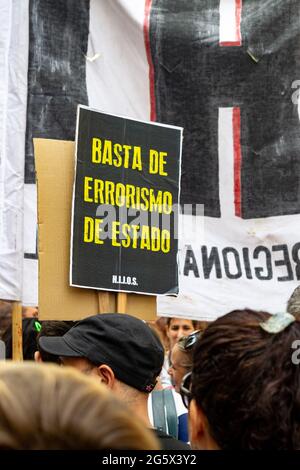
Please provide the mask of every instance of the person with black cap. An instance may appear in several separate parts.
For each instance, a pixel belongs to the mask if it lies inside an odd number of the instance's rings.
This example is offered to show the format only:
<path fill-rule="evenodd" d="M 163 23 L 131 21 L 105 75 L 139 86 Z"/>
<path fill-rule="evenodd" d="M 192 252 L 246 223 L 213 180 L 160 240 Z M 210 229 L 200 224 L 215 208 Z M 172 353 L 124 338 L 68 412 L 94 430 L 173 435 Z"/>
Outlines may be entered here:
<path fill-rule="evenodd" d="M 112 313 L 114 314 L 100 314 L 88 317 L 80 321 L 61 337 L 49 337 L 43 336 L 39 338 L 39 346 L 46 352 L 60 357 L 62 364 L 75 367 L 86 374 L 95 376 L 103 382 L 141 418 L 147 427 L 151 427 L 148 415 L 147 406 L 149 393 L 154 389 L 163 364 L 164 356 L 164 351 L 160 341 L 145 322 L 129 315 Z M 171 437 L 156 429 L 155 431 L 163 449 L 189 449 L 188 445 Z"/>

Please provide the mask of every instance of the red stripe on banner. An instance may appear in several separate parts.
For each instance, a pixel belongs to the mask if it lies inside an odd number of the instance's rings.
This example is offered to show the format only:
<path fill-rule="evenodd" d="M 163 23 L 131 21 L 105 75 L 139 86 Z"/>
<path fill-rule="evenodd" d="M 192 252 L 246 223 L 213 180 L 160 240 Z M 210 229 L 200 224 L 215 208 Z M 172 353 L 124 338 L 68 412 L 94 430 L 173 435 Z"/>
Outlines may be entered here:
<path fill-rule="evenodd" d="M 242 5 L 242 0 L 236 0 L 235 14 L 236 22 L 236 31 L 237 45 L 241 46 L 242 45 L 241 30 L 241 23 Z"/>
<path fill-rule="evenodd" d="M 242 44 L 241 29 L 241 25 L 242 5 L 242 0 L 235 0 L 235 14 L 236 40 L 234 41 L 226 41 L 220 42 L 220 46 L 227 47 L 232 47 L 236 46 L 240 47 Z"/>
<path fill-rule="evenodd" d="M 241 42 L 239 41 L 224 41 L 219 43 L 219 45 L 222 47 L 226 47 L 241 46 Z"/>
<path fill-rule="evenodd" d="M 152 59 L 150 41 L 149 29 L 150 23 L 150 15 L 152 0 L 145 0 L 145 6 L 144 23 L 143 27 L 144 35 L 144 39 L 146 52 L 149 68 L 149 75 L 150 97 L 150 105 L 151 109 L 150 114 L 150 121 L 156 121 L 156 109 L 155 90 L 154 71 L 154 67 Z"/>
<path fill-rule="evenodd" d="M 241 217 L 241 161 L 242 157 L 241 152 L 241 143 L 240 139 L 241 131 L 241 121 L 240 108 L 234 107 L 233 110 L 233 132 L 234 154 L 234 194 L 235 214 L 237 217 Z"/>

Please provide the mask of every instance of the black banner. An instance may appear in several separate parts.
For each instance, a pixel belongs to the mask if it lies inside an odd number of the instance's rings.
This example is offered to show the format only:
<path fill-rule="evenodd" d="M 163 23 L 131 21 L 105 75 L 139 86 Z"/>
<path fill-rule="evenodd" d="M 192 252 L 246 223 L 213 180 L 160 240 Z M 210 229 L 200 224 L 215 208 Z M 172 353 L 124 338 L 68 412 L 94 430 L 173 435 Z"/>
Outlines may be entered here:
<path fill-rule="evenodd" d="M 155 294 L 178 294 L 178 277 L 177 254 L 178 249 L 177 226 L 182 129 L 153 123 L 148 123 L 102 113 L 79 106 L 77 124 L 76 177 L 75 182 L 73 212 L 73 225 L 71 263 L 71 285 L 100 289 Z"/>
<path fill-rule="evenodd" d="M 300 0 L 243 1 L 241 12 L 241 31 L 242 43 L 240 47 L 224 47 L 219 44 L 220 0 L 152 0 L 150 20 L 150 39 L 154 76 L 156 119 L 163 122 L 171 122 L 185 128 L 182 163 L 181 202 L 204 204 L 205 215 L 212 217 L 221 217 L 219 194 L 218 109 L 222 107 L 239 107 L 241 111 L 241 150 L 242 154 L 241 177 L 241 217 L 247 219 L 294 214 L 299 213 L 300 195 L 300 160 L 299 147 L 300 143 L 299 122 L 295 87 L 300 76 L 299 43 L 300 39 Z"/>
<path fill-rule="evenodd" d="M 35 183 L 35 174 L 33 144 L 33 138 L 43 138 L 69 140 L 74 140 L 75 134 L 76 111 L 78 103 L 88 104 L 88 100 L 86 84 L 86 57 L 88 46 L 90 0 L 29 0 L 29 30 L 30 38 L 28 74 L 27 126 L 25 152 L 25 183 L 30 184 Z"/>

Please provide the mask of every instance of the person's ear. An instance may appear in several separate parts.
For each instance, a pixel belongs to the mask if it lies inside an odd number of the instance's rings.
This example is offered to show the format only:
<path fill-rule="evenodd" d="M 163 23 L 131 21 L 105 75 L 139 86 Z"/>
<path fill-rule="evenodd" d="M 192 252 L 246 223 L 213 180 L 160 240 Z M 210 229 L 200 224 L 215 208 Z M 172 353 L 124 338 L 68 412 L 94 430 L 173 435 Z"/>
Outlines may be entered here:
<path fill-rule="evenodd" d="M 195 400 L 193 399 L 190 404 L 189 411 L 189 434 L 192 448 L 200 450 L 209 450 L 218 449 L 217 445 L 211 436 L 209 431 L 209 427 L 207 419 L 202 409 L 197 405 Z"/>
<path fill-rule="evenodd" d="M 39 363 L 43 362 L 40 352 L 37 350 L 36 352 L 35 350 L 34 357 L 34 361 Z"/>
<path fill-rule="evenodd" d="M 115 381 L 115 376 L 113 371 L 108 365 L 104 364 L 98 366 L 97 369 L 98 376 L 100 377 L 100 381 L 110 388 L 112 389 L 114 385 Z"/>

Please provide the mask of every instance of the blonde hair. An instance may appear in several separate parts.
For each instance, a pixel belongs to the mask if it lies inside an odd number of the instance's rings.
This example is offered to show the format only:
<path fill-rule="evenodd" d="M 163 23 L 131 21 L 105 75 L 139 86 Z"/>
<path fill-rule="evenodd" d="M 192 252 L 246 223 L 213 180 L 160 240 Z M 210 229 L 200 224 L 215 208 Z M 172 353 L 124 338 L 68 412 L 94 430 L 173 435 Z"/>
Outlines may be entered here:
<path fill-rule="evenodd" d="M 111 449 L 158 450 L 160 446 L 154 435 L 138 418 L 134 418 L 122 402 L 111 396 L 109 389 L 72 368 L 61 368 L 53 364 L 15 363 L 1 363 L 0 368 L 0 449 L 62 449 L 67 450 L 84 449 L 88 450 Z"/>

